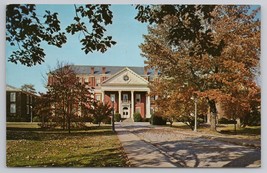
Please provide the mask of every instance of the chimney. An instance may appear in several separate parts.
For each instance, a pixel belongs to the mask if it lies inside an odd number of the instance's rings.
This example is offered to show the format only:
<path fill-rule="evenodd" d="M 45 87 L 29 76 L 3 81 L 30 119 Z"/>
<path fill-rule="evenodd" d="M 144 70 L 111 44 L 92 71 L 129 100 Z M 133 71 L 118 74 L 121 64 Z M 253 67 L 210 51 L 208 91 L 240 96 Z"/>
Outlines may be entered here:
<path fill-rule="evenodd" d="M 144 66 L 144 75 L 147 75 L 148 73 L 148 66 Z"/>
<path fill-rule="evenodd" d="M 91 75 L 94 75 L 94 67 L 91 67 Z"/>
<path fill-rule="evenodd" d="M 106 72 L 106 67 L 102 67 L 102 74 L 105 74 Z"/>

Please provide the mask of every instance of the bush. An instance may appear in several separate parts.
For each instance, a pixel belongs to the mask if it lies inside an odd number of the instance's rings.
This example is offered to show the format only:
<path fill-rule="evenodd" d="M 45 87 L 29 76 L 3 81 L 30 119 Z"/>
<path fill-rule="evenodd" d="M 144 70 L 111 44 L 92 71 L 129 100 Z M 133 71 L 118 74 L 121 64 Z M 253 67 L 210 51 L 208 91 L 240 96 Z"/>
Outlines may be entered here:
<path fill-rule="evenodd" d="M 156 114 L 152 114 L 152 115 L 150 119 L 150 124 L 153 125 L 166 125 L 166 119 L 161 116 Z"/>
<path fill-rule="evenodd" d="M 220 118 L 218 121 L 219 124 L 236 124 L 237 122 L 238 121 L 232 120 L 231 120 L 224 118 Z"/>
<path fill-rule="evenodd" d="M 143 118 L 143 122 L 150 122 L 150 118 Z"/>
<path fill-rule="evenodd" d="M 114 121 L 116 122 L 120 122 L 121 118 L 121 114 L 117 113 L 114 115 Z"/>
<path fill-rule="evenodd" d="M 94 119 L 92 115 L 86 115 L 88 116 L 84 116 L 84 122 L 87 122 L 92 123 Z"/>
<path fill-rule="evenodd" d="M 32 121 L 35 122 L 40 122 L 41 120 L 39 116 L 34 116 Z"/>
<path fill-rule="evenodd" d="M 100 122 L 95 118 L 94 117 L 92 123 L 94 124 L 98 124 Z"/>
<path fill-rule="evenodd" d="M 111 124 L 111 117 L 107 116 L 109 117 L 106 117 L 105 120 L 104 118 L 102 122 L 105 124 Z"/>
<path fill-rule="evenodd" d="M 133 117 L 134 115 L 134 122 L 142 122 L 142 118 L 140 113 L 134 113 Z"/>
<path fill-rule="evenodd" d="M 178 123 L 179 122 L 182 122 L 187 125 L 187 126 L 191 128 L 191 130 L 194 130 L 195 122 L 195 117 L 190 115 L 183 115 L 185 116 L 181 116 L 177 118 Z M 197 127 L 199 127 L 204 121 L 202 118 L 197 117 Z"/>

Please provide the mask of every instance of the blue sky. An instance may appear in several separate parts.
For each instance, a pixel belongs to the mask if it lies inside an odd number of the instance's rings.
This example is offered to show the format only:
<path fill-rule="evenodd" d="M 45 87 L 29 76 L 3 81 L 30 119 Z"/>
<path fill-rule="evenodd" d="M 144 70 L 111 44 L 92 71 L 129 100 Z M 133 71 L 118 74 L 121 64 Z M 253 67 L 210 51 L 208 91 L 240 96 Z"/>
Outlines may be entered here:
<path fill-rule="evenodd" d="M 67 34 L 68 42 L 60 48 L 44 44 L 43 48 L 45 49 L 46 57 L 44 63 L 31 67 L 27 67 L 20 64 L 15 64 L 7 62 L 7 58 L 10 54 L 12 50 L 11 46 L 7 46 L 6 51 L 6 83 L 13 86 L 18 87 L 24 84 L 29 83 L 35 85 L 36 90 L 42 92 L 46 91 L 44 87 L 45 83 L 44 77 L 49 70 L 49 69 L 56 66 L 57 61 L 62 61 L 78 65 L 82 65 L 125 66 L 144 66 L 144 58 L 140 56 L 141 51 L 138 47 L 143 41 L 142 35 L 147 33 L 147 25 L 136 21 L 134 18 L 137 12 L 132 5 L 112 5 L 111 9 L 113 13 L 113 24 L 107 27 L 107 35 L 111 35 L 117 44 L 109 49 L 104 53 L 100 53 L 98 52 L 86 54 L 81 50 L 82 45 L 80 44 L 79 39 L 81 38 L 79 34 L 73 35 Z M 75 14 L 74 7 L 73 5 L 37 5 L 37 13 L 43 16 L 45 10 L 49 10 L 52 12 L 58 12 L 61 23 L 62 29 L 65 29 L 67 25 L 71 23 Z"/>

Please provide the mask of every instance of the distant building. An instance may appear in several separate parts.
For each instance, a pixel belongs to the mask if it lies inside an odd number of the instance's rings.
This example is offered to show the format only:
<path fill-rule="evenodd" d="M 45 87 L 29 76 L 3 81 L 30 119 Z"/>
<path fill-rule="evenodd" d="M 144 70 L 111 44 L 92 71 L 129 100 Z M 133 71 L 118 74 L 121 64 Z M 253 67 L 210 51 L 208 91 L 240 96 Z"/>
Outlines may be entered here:
<path fill-rule="evenodd" d="M 114 100 L 115 113 L 116 112 L 120 113 L 122 118 L 133 118 L 133 113 L 140 113 L 143 118 L 150 118 L 151 114 L 154 110 L 153 103 L 153 98 L 149 96 L 150 90 L 148 86 L 149 81 L 154 80 L 158 75 L 158 71 L 149 69 L 146 67 L 132 67 L 110 66 L 103 67 L 99 66 L 83 66 L 73 65 L 71 67 L 79 78 L 80 82 L 81 83 L 85 84 L 89 87 L 93 88 L 93 93 L 95 99 L 102 102 L 111 104 L 111 100 Z M 54 80 L 52 76 L 48 76 L 48 85 L 52 84 Z"/>
<path fill-rule="evenodd" d="M 34 115 L 34 111 L 33 111 L 35 104 L 36 99 L 38 96 L 34 94 L 28 92 L 22 91 L 22 90 L 9 85 L 6 85 L 6 120 L 7 122 L 12 121 L 19 121 L 28 122 L 32 121 L 32 119 Z"/>

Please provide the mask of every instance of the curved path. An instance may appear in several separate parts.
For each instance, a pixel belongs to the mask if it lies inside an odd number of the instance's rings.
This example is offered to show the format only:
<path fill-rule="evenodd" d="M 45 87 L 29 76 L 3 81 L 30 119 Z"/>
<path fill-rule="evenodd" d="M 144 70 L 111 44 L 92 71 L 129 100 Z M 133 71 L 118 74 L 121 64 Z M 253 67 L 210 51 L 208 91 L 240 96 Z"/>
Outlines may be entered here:
<path fill-rule="evenodd" d="M 116 130 L 119 138 L 124 148 L 130 162 L 133 167 L 260 167 L 261 154 L 260 149 L 233 144 L 217 140 L 212 138 L 208 139 L 196 133 L 190 133 L 181 131 L 177 131 L 177 129 L 171 128 L 150 126 L 149 123 L 133 123 L 129 122 L 125 123 L 116 123 Z"/>

